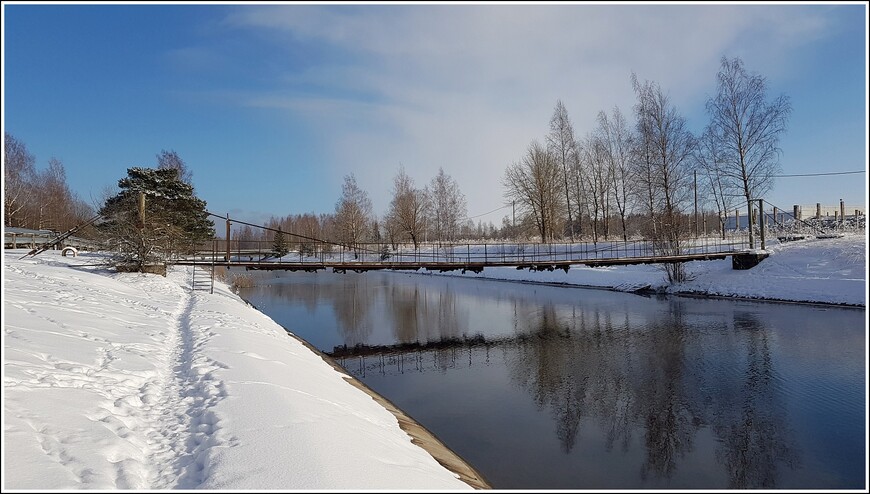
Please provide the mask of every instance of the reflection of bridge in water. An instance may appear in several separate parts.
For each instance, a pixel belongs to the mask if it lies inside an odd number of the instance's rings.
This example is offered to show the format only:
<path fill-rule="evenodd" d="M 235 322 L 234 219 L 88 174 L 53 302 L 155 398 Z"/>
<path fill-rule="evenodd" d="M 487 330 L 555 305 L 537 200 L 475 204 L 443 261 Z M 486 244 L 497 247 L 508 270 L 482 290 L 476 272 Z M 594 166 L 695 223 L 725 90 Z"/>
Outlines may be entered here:
<path fill-rule="evenodd" d="M 541 335 L 525 334 L 499 338 L 486 338 L 481 335 L 459 338 L 449 338 L 423 343 L 418 342 L 389 345 L 358 345 L 352 346 L 342 345 L 334 347 L 333 351 L 326 354 L 338 362 L 343 368 L 356 375 L 364 377 L 366 373 L 377 372 L 384 374 L 402 374 L 406 371 L 422 372 L 435 370 L 443 372 L 452 369 L 471 367 L 474 363 L 489 365 L 491 356 L 490 352 L 494 349 L 508 349 L 532 340 L 545 338 Z"/>

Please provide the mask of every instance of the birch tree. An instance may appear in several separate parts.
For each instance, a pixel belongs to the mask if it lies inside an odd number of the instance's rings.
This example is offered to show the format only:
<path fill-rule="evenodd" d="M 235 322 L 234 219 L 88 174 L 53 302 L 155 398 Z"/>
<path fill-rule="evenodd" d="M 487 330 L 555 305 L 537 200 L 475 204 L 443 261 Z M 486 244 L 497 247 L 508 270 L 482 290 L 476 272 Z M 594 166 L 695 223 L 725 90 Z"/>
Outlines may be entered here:
<path fill-rule="evenodd" d="M 437 241 L 454 241 L 458 232 L 460 220 L 467 215 L 467 207 L 465 197 L 460 190 L 458 183 L 451 177 L 444 172 L 443 168 L 439 168 L 439 172 L 432 180 L 428 189 L 433 224 L 432 229 Z"/>
<path fill-rule="evenodd" d="M 658 229 L 654 242 L 659 253 L 665 255 L 679 255 L 682 251 L 681 242 L 685 237 L 689 227 L 683 216 L 691 195 L 692 163 L 691 157 L 696 144 L 693 136 L 686 128 L 685 120 L 677 111 L 658 84 L 648 81 L 642 84 L 633 76 L 633 83 L 638 99 L 635 109 L 639 130 L 645 143 L 649 170 L 649 192 L 651 199 L 656 202 Z M 681 282 L 686 278 L 683 263 L 666 264 L 665 268 L 670 282 Z"/>
<path fill-rule="evenodd" d="M 355 255 L 358 255 L 358 244 L 365 240 L 372 216 L 372 204 L 366 192 L 358 186 L 353 173 L 345 176 L 340 199 L 336 203 L 335 223 L 336 233 L 339 242 L 355 249 Z"/>
<path fill-rule="evenodd" d="M 598 117 L 599 134 L 606 149 L 606 157 L 608 162 L 610 182 L 610 194 L 614 199 L 620 218 L 624 241 L 627 241 L 626 216 L 629 209 L 629 199 L 633 181 L 630 167 L 631 161 L 632 135 L 623 116 L 617 106 L 612 112 L 610 117 L 604 112 L 599 112 Z"/>
<path fill-rule="evenodd" d="M 413 243 L 416 250 L 426 227 L 428 207 L 428 197 L 424 190 L 416 188 L 413 181 L 404 171 L 404 166 L 400 168 L 394 179 L 393 196 L 388 213 L 389 221 L 393 222 L 400 234 L 406 235 Z"/>
<path fill-rule="evenodd" d="M 555 159 L 560 170 L 561 176 L 560 190 L 565 200 L 568 221 L 566 230 L 573 242 L 574 237 L 574 222 L 573 218 L 569 184 L 571 175 L 571 165 L 576 159 L 577 150 L 573 127 L 566 110 L 561 100 L 558 100 L 550 123 L 550 131 L 546 140 L 548 149 Z"/>
<path fill-rule="evenodd" d="M 36 175 L 35 166 L 35 157 L 27 150 L 26 145 L 8 133 L 4 133 L 4 222 L 5 226 L 20 227 L 27 225 L 26 215 L 28 211 L 27 205 L 33 200 L 30 189 Z"/>
<path fill-rule="evenodd" d="M 724 239 L 725 225 L 728 212 L 733 210 L 734 197 L 740 197 L 740 191 L 733 188 L 736 184 L 728 178 L 722 169 L 723 159 L 719 139 L 708 127 L 698 141 L 698 145 L 696 149 L 696 159 L 705 181 L 717 211 L 722 236 Z"/>
<path fill-rule="evenodd" d="M 192 172 L 187 165 L 174 150 L 168 151 L 162 150 L 157 156 L 158 169 L 173 169 L 177 170 L 179 179 L 183 182 L 192 185 Z"/>
<path fill-rule="evenodd" d="M 541 237 L 541 242 L 549 242 L 554 239 L 563 217 L 565 206 L 561 192 L 563 176 L 556 159 L 546 148 L 536 141 L 533 141 L 521 161 L 510 165 L 506 170 L 503 184 L 506 188 L 507 199 L 515 200 L 522 214 L 531 219 Z"/>
<path fill-rule="evenodd" d="M 768 103 L 766 97 L 766 79 L 758 74 L 748 74 L 740 58 L 729 59 L 723 56 L 717 78 L 717 93 L 707 101 L 707 111 L 711 120 L 707 129 L 718 140 L 722 153 L 721 171 L 725 179 L 738 185 L 747 203 L 747 212 L 751 222 L 752 214 L 752 200 L 759 198 L 771 189 L 775 176 L 781 170 L 779 140 L 785 130 L 791 107 L 788 97 L 781 95 Z M 750 248 L 754 247 L 753 231 L 750 227 Z"/>

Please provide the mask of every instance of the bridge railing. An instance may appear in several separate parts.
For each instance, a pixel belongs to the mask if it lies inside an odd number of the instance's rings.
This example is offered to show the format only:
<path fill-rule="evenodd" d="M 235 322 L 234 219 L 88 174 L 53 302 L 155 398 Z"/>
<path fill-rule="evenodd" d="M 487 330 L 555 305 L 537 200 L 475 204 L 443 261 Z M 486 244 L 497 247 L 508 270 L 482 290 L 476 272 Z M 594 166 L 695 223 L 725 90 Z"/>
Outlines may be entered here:
<path fill-rule="evenodd" d="M 719 254 L 739 251 L 748 248 L 748 233 L 703 236 L 681 240 L 678 246 L 669 246 L 668 250 L 649 240 L 541 243 L 505 242 L 470 243 L 422 243 L 416 246 L 412 244 L 364 243 L 349 245 L 336 245 L 320 242 L 303 242 L 295 244 L 293 250 L 278 258 L 273 250 L 273 242 L 230 240 L 229 257 L 226 239 L 216 239 L 198 251 L 192 260 L 210 261 L 215 260 L 233 262 L 315 264 L 337 263 L 351 265 L 355 263 L 382 264 L 398 267 L 424 264 L 489 265 L 508 265 L 636 258 L 652 258 L 676 254 Z"/>

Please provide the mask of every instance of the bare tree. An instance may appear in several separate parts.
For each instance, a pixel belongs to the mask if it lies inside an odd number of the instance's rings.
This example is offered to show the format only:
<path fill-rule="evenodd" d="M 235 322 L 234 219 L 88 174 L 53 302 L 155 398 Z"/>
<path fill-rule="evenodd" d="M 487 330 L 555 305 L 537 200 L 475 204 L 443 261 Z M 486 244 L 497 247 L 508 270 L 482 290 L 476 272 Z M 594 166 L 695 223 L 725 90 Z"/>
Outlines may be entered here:
<path fill-rule="evenodd" d="M 367 236 L 372 215 L 372 204 L 366 192 L 358 187 L 354 174 L 345 175 L 342 190 L 342 194 L 336 205 L 335 221 L 336 233 L 340 242 L 357 249 L 359 243 L 363 242 Z"/>
<path fill-rule="evenodd" d="M 730 59 L 723 57 L 717 79 L 717 94 L 707 101 L 707 111 L 711 119 L 708 129 L 719 141 L 722 152 L 722 165 L 720 169 L 725 178 L 738 184 L 747 202 L 747 211 L 751 222 L 752 214 L 752 199 L 757 199 L 772 188 L 774 176 L 781 168 L 779 160 L 779 138 L 786 129 L 787 119 L 791 111 L 789 99 L 782 94 L 771 102 L 766 101 L 765 78 L 757 74 L 748 74 L 739 58 Z M 754 237 L 750 227 L 750 248 L 754 248 Z"/>
<path fill-rule="evenodd" d="M 423 235 L 427 220 L 428 204 L 427 194 L 425 190 L 415 188 L 413 181 L 405 172 L 404 167 L 402 165 L 394 179 L 393 195 L 388 214 L 389 221 L 395 225 L 401 235 L 406 235 L 413 243 L 416 249 Z"/>
<path fill-rule="evenodd" d="M 629 199 L 633 181 L 630 167 L 631 161 L 632 135 L 623 116 L 617 107 L 613 110 L 611 118 L 604 112 L 599 112 L 598 117 L 599 126 L 598 131 L 606 148 L 606 157 L 608 162 L 611 193 L 620 216 L 623 235 L 623 240 L 627 241 L 626 216 L 629 206 Z"/>
<path fill-rule="evenodd" d="M 574 241 L 574 222 L 571 203 L 569 181 L 570 181 L 572 164 L 576 161 L 577 149 L 573 127 L 562 101 L 558 99 L 550 124 L 550 133 L 546 136 L 547 148 L 555 158 L 560 169 L 562 177 L 561 190 L 565 198 L 568 221 L 567 228 L 570 239 Z"/>
<path fill-rule="evenodd" d="M 565 205 L 561 191 L 563 176 L 556 159 L 548 150 L 536 141 L 532 141 L 525 155 L 520 162 L 512 164 L 507 168 L 503 184 L 506 188 L 506 194 L 509 199 L 515 200 L 522 213 L 533 221 L 543 243 L 552 241 L 563 220 Z"/>
<path fill-rule="evenodd" d="M 656 204 L 657 213 L 654 217 L 658 227 L 654 240 L 657 250 L 663 255 L 679 255 L 682 251 L 681 243 L 688 230 L 688 223 L 683 215 L 691 194 L 691 157 L 696 144 L 693 135 L 686 129 L 685 120 L 670 103 L 669 99 L 657 84 L 648 81 L 642 84 L 632 74 L 632 80 L 638 99 L 635 109 L 641 141 L 645 142 L 649 171 L 649 195 Z M 686 278 L 683 263 L 665 264 L 669 282 L 681 282 Z"/>
<path fill-rule="evenodd" d="M 467 213 L 466 199 L 460 190 L 457 182 L 444 172 L 443 168 L 439 168 L 439 172 L 431 181 L 428 189 L 433 223 L 432 228 L 437 241 L 446 241 L 451 242 L 455 240 L 458 232 L 460 220 L 466 217 Z"/>
<path fill-rule="evenodd" d="M 188 168 L 186 164 L 174 150 L 168 151 L 162 150 L 157 156 L 158 169 L 173 169 L 178 170 L 178 176 L 181 181 L 190 185 L 192 185 L 192 171 Z"/>
<path fill-rule="evenodd" d="M 607 143 L 600 133 L 591 133 L 581 143 L 580 148 L 581 174 L 580 179 L 585 185 L 584 189 L 588 199 L 585 203 L 592 227 L 593 242 L 597 242 L 600 232 L 604 229 L 606 238 L 606 223 L 608 214 L 607 207 L 607 200 L 610 190 L 612 179 Z"/>
<path fill-rule="evenodd" d="M 37 229 L 51 229 L 57 231 L 65 231 L 76 224 L 69 225 L 70 219 L 68 214 L 72 208 L 72 195 L 67 185 L 65 169 L 61 161 L 56 158 L 50 158 L 48 168 L 38 173 L 35 186 L 33 187 L 35 199 L 34 208 L 36 219 Z"/>
<path fill-rule="evenodd" d="M 30 190 L 36 176 L 35 165 L 35 157 L 27 151 L 26 145 L 8 133 L 4 133 L 4 222 L 5 226 L 21 227 L 28 223 L 26 215 L 28 211 L 27 207 L 32 198 Z"/>
<path fill-rule="evenodd" d="M 576 140 L 574 146 L 576 151 L 573 155 L 570 166 L 570 175 L 569 182 L 570 196 L 574 201 L 575 221 L 576 227 L 575 232 L 578 237 L 582 237 L 583 233 L 583 213 L 589 211 L 589 193 L 588 188 L 585 182 L 588 176 L 588 172 L 585 167 L 585 160 L 581 159 L 584 144 L 583 140 Z"/>
<path fill-rule="evenodd" d="M 698 141 L 698 145 L 696 149 L 696 159 L 701 170 L 716 208 L 720 225 L 720 231 L 724 239 L 725 223 L 729 211 L 733 209 L 734 198 L 741 196 L 740 191 L 735 189 L 735 183 L 729 180 L 723 171 L 723 157 L 719 139 L 708 127 Z"/>

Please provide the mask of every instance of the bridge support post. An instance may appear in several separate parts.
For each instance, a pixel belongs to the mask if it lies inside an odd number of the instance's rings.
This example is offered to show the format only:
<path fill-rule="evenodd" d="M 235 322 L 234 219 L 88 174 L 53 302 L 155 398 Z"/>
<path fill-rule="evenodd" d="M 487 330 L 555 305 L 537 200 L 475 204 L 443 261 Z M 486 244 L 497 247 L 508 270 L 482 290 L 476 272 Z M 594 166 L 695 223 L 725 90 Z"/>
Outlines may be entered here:
<path fill-rule="evenodd" d="M 227 212 L 226 227 L 226 252 L 225 261 L 229 262 L 230 258 L 230 241 L 231 223 Z"/>
<path fill-rule="evenodd" d="M 765 250 L 765 225 L 764 212 L 763 199 L 758 199 L 759 215 L 759 222 L 760 242 L 760 246 L 761 250 Z"/>

